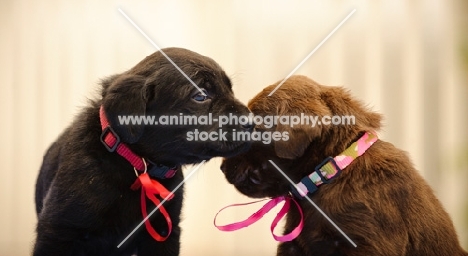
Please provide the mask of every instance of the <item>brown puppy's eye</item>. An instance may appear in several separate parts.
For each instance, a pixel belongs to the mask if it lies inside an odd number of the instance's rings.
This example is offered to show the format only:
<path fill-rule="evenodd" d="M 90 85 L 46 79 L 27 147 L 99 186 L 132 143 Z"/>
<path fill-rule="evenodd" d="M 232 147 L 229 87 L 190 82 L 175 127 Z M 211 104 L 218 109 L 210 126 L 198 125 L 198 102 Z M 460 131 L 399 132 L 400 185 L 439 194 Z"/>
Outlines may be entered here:
<path fill-rule="evenodd" d="M 205 89 L 201 89 L 202 92 L 203 90 L 203 93 L 199 91 L 198 93 L 191 97 L 195 100 L 195 101 L 200 102 L 206 101 L 209 97 L 207 95 L 207 91 Z M 204 93 L 205 95 L 202 94 Z"/>

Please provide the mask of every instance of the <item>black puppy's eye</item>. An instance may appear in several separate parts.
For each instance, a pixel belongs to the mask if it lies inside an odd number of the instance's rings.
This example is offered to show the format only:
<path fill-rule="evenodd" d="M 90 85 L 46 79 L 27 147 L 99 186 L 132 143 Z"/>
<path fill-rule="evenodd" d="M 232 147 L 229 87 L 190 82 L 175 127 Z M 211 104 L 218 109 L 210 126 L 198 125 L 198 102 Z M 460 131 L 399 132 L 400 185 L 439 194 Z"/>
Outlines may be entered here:
<path fill-rule="evenodd" d="M 203 90 L 203 93 L 199 91 L 198 92 L 198 93 L 191 97 L 196 101 L 201 102 L 205 101 L 209 98 L 207 94 L 207 91 L 205 89 L 201 89 L 202 92 Z M 202 94 L 204 93 L 205 95 Z"/>

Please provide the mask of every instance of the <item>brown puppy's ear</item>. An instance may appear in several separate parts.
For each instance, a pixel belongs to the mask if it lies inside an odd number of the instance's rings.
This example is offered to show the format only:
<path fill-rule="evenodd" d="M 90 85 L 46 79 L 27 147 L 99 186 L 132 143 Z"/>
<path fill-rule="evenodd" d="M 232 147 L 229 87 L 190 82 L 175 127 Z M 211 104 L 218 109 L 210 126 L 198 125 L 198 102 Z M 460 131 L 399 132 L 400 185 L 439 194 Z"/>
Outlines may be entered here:
<path fill-rule="evenodd" d="M 354 116 L 355 121 L 354 125 L 356 130 L 363 131 L 376 131 L 380 130 L 381 126 L 382 116 L 377 113 L 372 111 L 367 107 L 360 101 L 353 97 L 349 91 L 341 87 L 326 87 L 326 89 L 323 89 L 321 95 L 323 101 L 327 104 L 328 108 L 332 111 L 334 115 L 345 116 Z"/>
<path fill-rule="evenodd" d="M 136 117 L 145 115 L 145 111 L 147 102 L 146 89 L 146 79 L 141 76 L 123 74 L 117 77 L 113 77 L 103 82 L 102 103 L 107 118 L 111 126 L 119 136 L 123 142 L 130 143 L 135 143 L 142 135 L 144 128 L 144 124 L 119 123 L 123 116 L 136 116 Z"/>
<path fill-rule="evenodd" d="M 321 136 L 323 129 L 319 122 L 323 116 L 330 115 L 330 111 L 326 105 L 319 99 L 310 97 L 301 99 L 295 98 L 276 101 L 278 113 L 279 116 L 289 116 L 291 121 L 291 117 L 299 118 L 300 124 L 295 124 L 295 125 L 278 123 L 275 130 L 282 134 L 286 131 L 289 138 L 287 141 L 279 140 L 274 142 L 275 152 L 279 157 L 289 159 L 294 159 L 302 156 L 313 140 Z M 315 119 L 315 121 L 308 119 L 302 117 L 310 117 Z"/>
<path fill-rule="evenodd" d="M 376 132 L 380 130 L 381 126 L 382 119 L 382 115 L 379 114 L 371 111 L 366 108 L 365 109 L 365 113 L 366 114 L 361 117 L 357 117 L 357 121 L 356 123 L 360 129 L 360 130 L 365 131 L 372 131 Z"/>
<path fill-rule="evenodd" d="M 309 146 L 313 139 L 319 137 L 321 134 L 321 127 L 312 127 L 307 125 L 303 125 L 291 127 L 287 125 L 278 124 L 275 130 L 282 134 L 286 133 L 289 138 L 285 141 L 282 140 L 274 141 L 274 147 L 276 155 L 281 158 L 291 159 L 295 159 L 303 155 L 307 147 Z"/>
<path fill-rule="evenodd" d="M 282 87 L 270 96 L 267 96 L 279 83 L 268 86 L 264 90 L 249 101 L 249 107 L 254 114 L 262 115 L 293 116 L 301 117 L 301 114 L 314 117 L 319 120 L 324 116 L 331 113 L 326 104 L 323 103 L 319 96 L 321 88 L 319 84 L 304 76 L 292 76 L 283 83 Z M 276 155 L 281 158 L 294 159 L 302 156 L 313 140 L 321 136 L 323 128 L 318 122 L 314 123 L 311 122 L 307 123 L 305 117 L 300 123 L 293 126 L 279 123 L 269 131 L 274 129 L 281 134 L 283 139 L 286 134 L 289 138 L 286 140 L 273 141 Z"/>

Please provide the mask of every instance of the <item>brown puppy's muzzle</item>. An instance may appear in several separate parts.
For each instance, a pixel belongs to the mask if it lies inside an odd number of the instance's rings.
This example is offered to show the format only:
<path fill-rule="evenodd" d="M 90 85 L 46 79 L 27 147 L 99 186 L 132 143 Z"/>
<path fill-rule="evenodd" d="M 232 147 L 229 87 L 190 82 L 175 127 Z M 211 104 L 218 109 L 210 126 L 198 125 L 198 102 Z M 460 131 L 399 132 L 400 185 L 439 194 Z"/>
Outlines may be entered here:
<path fill-rule="evenodd" d="M 248 152 L 231 158 L 225 158 L 222 163 L 220 168 L 229 183 L 234 185 L 239 192 L 250 197 L 258 198 L 274 196 L 278 193 L 275 192 L 270 192 L 271 188 L 279 188 L 276 177 L 276 175 L 267 175 L 272 173 L 268 169 L 268 162 L 264 161 L 254 162 L 247 161 L 247 155 L 251 155 L 251 151 Z M 275 177 L 273 180 L 271 176 Z M 272 184 L 273 181 L 276 184 Z"/>
<path fill-rule="evenodd" d="M 240 160 L 239 162 L 235 157 L 228 160 L 224 160 L 221 165 L 220 169 L 225 175 L 229 183 L 237 186 L 241 186 L 250 183 L 252 183 L 248 185 L 261 185 L 261 177 L 259 169 L 251 166 L 244 161 Z M 233 164 L 225 163 L 229 161 L 233 161 Z"/>

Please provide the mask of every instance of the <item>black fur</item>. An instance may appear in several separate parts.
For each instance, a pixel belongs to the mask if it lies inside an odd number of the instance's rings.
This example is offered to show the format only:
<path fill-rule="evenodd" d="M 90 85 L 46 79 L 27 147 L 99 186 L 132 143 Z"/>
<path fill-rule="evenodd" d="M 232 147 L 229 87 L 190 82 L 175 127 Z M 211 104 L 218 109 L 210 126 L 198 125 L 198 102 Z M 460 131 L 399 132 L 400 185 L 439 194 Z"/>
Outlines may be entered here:
<path fill-rule="evenodd" d="M 33 256 L 98 255 L 130 255 L 136 253 L 140 256 L 155 255 L 178 255 L 180 234 L 179 222 L 183 196 L 183 187 L 177 190 L 174 198 L 164 204 L 173 221 L 173 231 L 165 242 L 157 242 L 149 235 L 143 226 L 117 250 L 117 246 L 142 220 L 140 205 L 140 191 L 134 191 L 129 188 L 136 178 L 133 168 L 120 154 L 108 152 L 100 141 L 101 129 L 98 109 L 103 105 L 110 123 L 114 130 L 135 153 L 154 162 L 177 167 L 180 171 L 171 179 L 159 180 L 167 189 L 172 190 L 183 180 L 181 165 L 193 164 L 219 156 L 232 156 L 247 149 L 250 144 L 243 142 L 221 141 L 192 142 L 186 140 L 186 133 L 191 130 L 210 131 L 218 130 L 217 122 L 210 126 L 158 125 L 145 126 L 141 125 L 125 126 L 118 123 L 117 115 L 177 115 L 181 113 L 198 116 L 210 113 L 214 116 L 231 113 L 247 115 L 249 110 L 233 96 L 230 80 L 216 62 L 209 58 L 187 50 L 178 48 L 169 48 L 163 50 L 199 87 L 205 89 L 208 97 L 205 101 L 197 101 L 192 97 L 200 92 L 159 52 L 154 53 L 126 72 L 110 77 L 102 82 L 102 99 L 91 102 L 47 151 L 36 183 L 36 210 L 38 215 L 37 236 Z M 163 235 L 167 232 L 167 224 L 158 210 L 150 219 L 153 226 Z M 232 125 L 224 128 L 251 131 L 253 127 Z M 155 206 L 148 202 L 148 213 Z"/>

